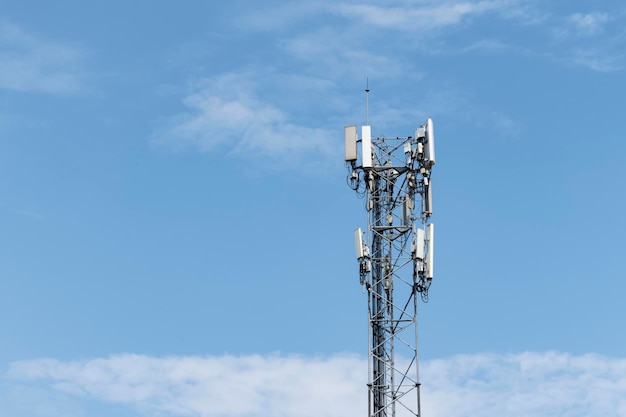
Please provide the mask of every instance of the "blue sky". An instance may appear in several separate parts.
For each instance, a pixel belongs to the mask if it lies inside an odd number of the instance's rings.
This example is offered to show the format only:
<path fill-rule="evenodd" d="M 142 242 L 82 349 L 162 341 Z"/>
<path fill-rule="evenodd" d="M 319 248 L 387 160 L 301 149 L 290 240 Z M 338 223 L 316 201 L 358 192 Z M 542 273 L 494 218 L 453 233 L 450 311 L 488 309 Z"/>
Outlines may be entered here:
<path fill-rule="evenodd" d="M 369 120 L 374 135 L 408 136 L 430 116 L 437 134 L 433 221 L 437 224 L 436 273 L 428 304 L 420 306 L 420 351 L 423 362 L 424 412 L 425 416 L 626 416 L 624 273 L 623 257 L 626 203 L 620 184 L 625 175 L 624 112 L 626 105 L 626 8 L 618 1 L 545 2 L 508 0 L 252 2 L 76 1 L 0 1 L 0 409 L 6 417 L 159 416 L 246 417 L 358 416 L 366 414 L 366 299 L 360 290 L 352 231 L 368 224 L 363 204 L 346 185 L 343 157 L 343 126 L 365 124 L 365 79 L 370 78 Z"/>

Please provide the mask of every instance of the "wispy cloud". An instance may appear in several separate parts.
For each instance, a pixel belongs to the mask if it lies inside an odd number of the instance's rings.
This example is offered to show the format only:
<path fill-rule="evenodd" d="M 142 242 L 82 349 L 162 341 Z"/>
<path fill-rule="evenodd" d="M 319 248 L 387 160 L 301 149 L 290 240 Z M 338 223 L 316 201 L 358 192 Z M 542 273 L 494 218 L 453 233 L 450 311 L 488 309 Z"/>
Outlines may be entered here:
<path fill-rule="evenodd" d="M 610 20 L 608 13 L 599 12 L 587 13 L 589 14 L 577 13 L 572 15 L 567 18 L 568 22 L 576 29 L 578 33 L 589 35 L 598 33 L 603 29 L 603 25 Z"/>
<path fill-rule="evenodd" d="M 420 6 L 407 6 L 403 7 L 393 6 L 383 6 L 368 4 L 341 4 L 334 7 L 334 11 L 348 17 L 359 20 L 365 23 L 385 28 L 393 28 L 402 30 L 421 31 L 434 28 L 443 27 L 459 23 L 463 18 L 473 15 L 479 15 L 502 7 L 507 2 L 499 1 L 481 1 L 475 2 L 463 1 L 461 2 L 428 3 Z"/>
<path fill-rule="evenodd" d="M 159 412 L 171 416 L 236 417 L 244 416 L 259 417 L 359 416 L 366 412 L 366 363 L 363 358 L 347 355 L 312 357 L 272 355 L 189 357 L 170 357 L 162 358 L 125 354 L 98 359 L 66 362 L 52 359 L 30 360 L 12 363 L 4 376 L 7 383 L 27 385 L 44 382 L 52 390 L 73 396 L 135 407 L 148 415 Z M 423 413 L 432 417 L 456 416 L 517 417 L 532 415 L 552 416 L 563 415 L 582 417 L 618 417 L 626 414 L 626 359 L 589 355 L 576 356 L 564 353 L 548 352 L 501 355 L 493 354 L 463 355 L 426 362 L 422 367 L 423 383 Z"/>
<path fill-rule="evenodd" d="M 294 356 L 262 356 L 182 357 L 158 358 L 135 355 L 120 355 L 107 358 L 78 362 L 64 362 L 47 359 L 13 363 L 7 375 L 12 380 L 49 380 L 52 388 L 77 396 L 97 399 L 101 401 L 137 407 L 147 413 L 161 412 L 176 416 L 268 416 L 283 417 L 356 416 L 364 414 L 362 383 L 365 377 L 362 359 L 351 356 L 338 356 L 327 358 L 309 358 Z"/>
<path fill-rule="evenodd" d="M 82 55 L 78 49 L 60 43 L 42 39 L 27 33 L 16 25 L 0 22 L 0 89 L 30 92 L 38 92 L 64 95 L 77 93 L 84 89 L 79 70 L 79 63 Z"/>
<path fill-rule="evenodd" d="M 548 352 L 544 353 L 526 353 L 514 355 L 468 355 L 430 362 L 427 369 L 431 384 L 425 384 L 425 398 L 429 395 L 436 410 L 432 415 L 443 416 L 451 415 L 464 416 L 526 416 L 531 415 L 554 416 L 558 415 L 579 416 L 622 416 L 626 410 L 626 359 L 612 359 L 596 355 L 575 356 L 562 353 Z"/>
<path fill-rule="evenodd" d="M 393 29 L 418 33 L 428 34 L 428 30 L 443 28 L 458 25 L 471 18 L 482 16 L 492 13 L 498 18 L 511 19 L 526 23 L 537 23 L 543 19 L 540 14 L 526 3 L 515 0 L 480 0 L 478 1 L 433 1 L 411 2 L 396 2 L 392 5 L 384 5 L 379 2 L 375 3 L 362 2 L 354 3 L 342 3 L 332 7 L 331 10 L 353 20 L 387 29 Z"/>
<path fill-rule="evenodd" d="M 374 77 L 391 77 L 404 76 L 408 66 L 400 56 L 394 56 L 391 50 L 384 51 L 379 49 L 376 44 L 369 45 L 366 38 L 350 31 L 343 32 L 331 27 L 323 27 L 315 30 L 295 35 L 281 42 L 281 47 L 288 57 L 296 60 L 300 65 L 304 64 L 307 71 L 336 79 L 358 76 L 364 78 L 365 74 Z"/>
<path fill-rule="evenodd" d="M 568 60 L 573 63 L 599 72 L 611 72 L 620 70 L 623 66 L 622 64 L 623 58 L 600 50 L 588 49 L 575 49 L 569 56 Z"/>
<path fill-rule="evenodd" d="M 255 75 L 248 73 L 228 73 L 200 80 L 192 88 L 190 92 L 183 100 L 186 111 L 171 119 L 165 128 L 154 135 L 154 143 L 160 146 L 173 147 L 190 146 L 203 151 L 219 151 L 234 156 L 249 158 L 263 159 L 267 162 L 277 163 L 284 167 L 303 166 L 320 167 L 325 165 L 338 154 L 335 134 L 312 123 L 297 123 L 298 115 L 290 112 L 290 107 L 297 108 L 297 97 L 292 97 L 281 104 L 280 97 L 289 96 L 288 90 L 282 93 L 275 91 L 273 95 L 274 101 L 263 100 L 259 90 L 275 87 L 274 81 L 263 83 L 257 80 Z M 291 88 L 304 90 L 315 87 L 319 92 L 327 88 L 327 84 L 319 80 L 300 80 L 294 77 L 285 76 L 287 82 L 291 82 Z"/>
<path fill-rule="evenodd" d="M 556 19 L 552 34 L 558 48 L 552 55 L 561 61 L 584 67 L 600 72 L 607 72 L 620 70 L 623 66 L 624 56 L 623 52 L 624 42 L 621 25 L 614 25 L 618 15 L 613 16 L 606 12 L 595 11 L 590 13 L 576 13 Z"/>
<path fill-rule="evenodd" d="M 525 52 L 522 48 L 511 45 L 503 42 L 503 41 L 495 39 L 482 39 L 462 48 L 460 52 L 467 53 L 481 52 L 502 53 L 506 52 L 515 53 L 523 53 Z"/>
<path fill-rule="evenodd" d="M 562 17 L 558 21 L 558 23 L 554 24 L 553 33 L 554 38 L 559 41 L 567 41 L 572 40 L 579 41 L 583 38 L 595 37 L 604 34 L 606 27 L 612 20 L 608 13 L 604 12 L 593 12 L 591 13 L 576 13 Z"/>

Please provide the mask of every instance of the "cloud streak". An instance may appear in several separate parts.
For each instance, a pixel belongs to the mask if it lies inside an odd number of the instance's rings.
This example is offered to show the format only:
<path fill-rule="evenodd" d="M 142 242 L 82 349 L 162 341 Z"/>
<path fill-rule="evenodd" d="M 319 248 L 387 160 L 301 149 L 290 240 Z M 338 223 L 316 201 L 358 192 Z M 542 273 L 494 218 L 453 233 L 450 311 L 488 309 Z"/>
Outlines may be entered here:
<path fill-rule="evenodd" d="M 35 92 L 59 95 L 72 95 L 80 92 L 84 87 L 80 79 L 78 67 L 81 55 L 78 50 L 59 43 L 41 39 L 26 33 L 16 25 L 0 22 L 0 89 L 27 92 Z"/>
<path fill-rule="evenodd" d="M 4 377 L 12 384 L 31 384 L 44 382 L 50 390 L 81 398 L 93 399 L 105 403 L 132 406 L 145 414 L 160 413 L 170 416 L 235 417 L 314 417 L 356 417 L 366 413 L 366 361 L 354 355 L 337 355 L 329 357 L 313 357 L 270 355 L 189 357 L 152 357 L 140 355 L 123 354 L 99 359 L 66 362 L 52 359 L 29 360 L 12 363 Z M 422 367 L 423 397 L 423 413 L 431 417 L 457 416 L 512 417 L 535 415 L 547 416 L 608 417 L 626 415 L 626 359 L 605 357 L 591 354 L 578 356 L 556 352 L 528 353 L 506 355 L 486 354 L 462 355 L 425 362 Z"/>
<path fill-rule="evenodd" d="M 470 16 L 483 14 L 487 12 L 497 10 L 510 3 L 510 1 L 480 1 L 476 2 L 464 1 L 458 2 L 432 3 L 419 7 L 385 7 L 368 4 L 344 4 L 336 6 L 334 10 L 342 15 L 384 28 L 393 28 L 402 30 L 421 31 L 428 29 L 450 26 L 458 23 L 463 19 Z"/>
<path fill-rule="evenodd" d="M 227 73 L 218 76 L 204 79 L 197 82 L 182 101 L 186 111 L 172 118 L 166 127 L 155 135 L 153 142 L 159 146 L 179 148 L 190 147 L 205 151 L 213 151 L 219 149 L 231 155 L 250 159 L 263 160 L 288 168 L 299 167 L 322 168 L 341 152 L 337 147 L 336 133 L 305 123 L 300 124 L 293 121 L 299 115 L 290 113 L 285 107 L 280 107 L 275 103 L 262 100 L 257 92 L 261 88 L 272 88 L 272 81 L 268 82 L 264 85 L 254 80 L 253 75 L 246 73 Z"/>
<path fill-rule="evenodd" d="M 603 28 L 604 24 L 610 21 L 610 19 L 607 13 L 596 12 L 587 14 L 577 13 L 569 16 L 567 20 L 577 29 L 578 33 L 586 35 L 591 35 L 600 32 Z"/>

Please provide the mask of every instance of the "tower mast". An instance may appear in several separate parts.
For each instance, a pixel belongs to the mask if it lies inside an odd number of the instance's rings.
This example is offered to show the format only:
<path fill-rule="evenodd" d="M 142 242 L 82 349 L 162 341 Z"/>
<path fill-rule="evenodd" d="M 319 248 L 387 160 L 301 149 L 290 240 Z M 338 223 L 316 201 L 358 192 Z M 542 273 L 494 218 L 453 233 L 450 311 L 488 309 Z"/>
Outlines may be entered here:
<path fill-rule="evenodd" d="M 368 295 L 369 361 L 368 390 L 368 417 L 421 416 L 417 321 L 418 297 L 426 302 L 433 275 L 434 226 L 431 222 L 432 206 L 432 189 L 431 172 L 435 162 L 433 120 L 429 119 L 416 130 L 415 136 L 390 138 L 382 137 L 372 138 L 370 125 L 362 126 L 359 139 L 356 126 L 345 127 L 346 163 L 349 169 L 348 184 L 364 200 L 368 216 L 368 226 L 365 232 L 359 228 L 355 232 L 356 255 L 359 262 L 360 280 Z"/>

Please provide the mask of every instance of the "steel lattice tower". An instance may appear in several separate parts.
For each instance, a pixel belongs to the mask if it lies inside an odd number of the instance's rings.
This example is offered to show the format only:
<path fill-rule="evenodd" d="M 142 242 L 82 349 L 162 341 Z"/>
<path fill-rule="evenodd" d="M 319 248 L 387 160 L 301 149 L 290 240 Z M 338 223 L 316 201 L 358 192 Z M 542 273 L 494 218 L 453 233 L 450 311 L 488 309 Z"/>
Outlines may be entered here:
<path fill-rule="evenodd" d="M 370 126 L 362 126 L 361 138 L 357 137 L 357 126 L 345 127 L 346 163 L 349 168 L 348 183 L 365 201 L 368 218 L 368 227 L 366 233 L 359 229 L 355 231 L 356 251 L 360 269 L 360 280 L 368 296 L 369 338 L 368 417 L 421 416 L 418 344 L 418 297 L 426 302 L 433 275 L 434 226 L 430 221 L 432 210 L 432 190 L 431 173 L 434 162 L 434 135 L 432 122 L 429 118 L 426 123 L 418 128 L 414 137 L 372 138 Z M 360 143 L 360 153 L 356 150 Z"/>

